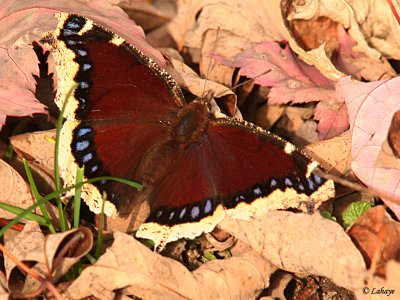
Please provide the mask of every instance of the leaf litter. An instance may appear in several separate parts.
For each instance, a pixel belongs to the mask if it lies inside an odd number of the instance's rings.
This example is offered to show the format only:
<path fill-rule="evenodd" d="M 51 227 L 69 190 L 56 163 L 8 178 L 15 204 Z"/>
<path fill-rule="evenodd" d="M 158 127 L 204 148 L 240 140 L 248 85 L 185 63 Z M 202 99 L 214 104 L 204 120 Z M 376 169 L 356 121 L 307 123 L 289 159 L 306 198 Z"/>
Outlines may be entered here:
<path fill-rule="evenodd" d="M 246 119 L 246 101 L 251 101 L 251 91 L 237 109 L 236 96 L 215 81 L 228 86 L 244 77 L 254 78 L 256 86 L 261 86 L 263 104 L 298 105 L 305 102 L 314 113 L 297 118 L 296 133 L 307 124 L 315 133 L 311 139 L 320 141 L 307 147 L 338 174 L 351 174 L 350 169 L 360 181 L 380 196 L 386 205 L 399 217 L 398 174 L 397 159 L 385 141 L 394 114 L 398 111 L 396 83 L 397 74 L 387 59 L 399 59 L 397 49 L 399 25 L 386 1 L 311 1 L 314 5 L 303 6 L 301 1 L 290 4 L 275 0 L 266 2 L 250 1 L 244 7 L 241 1 L 213 1 L 177 2 L 170 5 L 153 5 L 136 3 L 130 7 L 126 0 L 122 6 L 133 12 L 147 12 L 138 22 L 145 25 L 146 33 L 165 40 L 163 45 L 174 45 L 191 57 L 191 62 L 197 64 L 201 75 L 208 78 L 205 82 L 184 64 L 162 55 L 146 44 L 142 30 L 116 5 L 120 1 L 32 1 L 24 3 L 2 0 L 0 14 L 0 42 L 2 46 L 2 70 L 8 70 L 0 75 L 0 126 L 7 129 L 6 116 L 27 116 L 39 113 L 46 114 L 46 108 L 34 97 L 35 81 L 32 75 L 38 75 L 36 59 L 30 43 L 39 39 L 42 33 L 55 26 L 55 20 L 50 14 L 60 11 L 77 12 L 95 20 L 123 36 L 168 69 L 183 87 L 199 97 L 209 90 L 217 91 L 218 105 L 213 103 L 215 112 Z M 113 242 L 93 265 L 87 265 L 79 276 L 63 290 L 63 298 L 74 299 L 93 296 L 102 299 L 137 296 L 146 299 L 253 299 L 280 282 L 273 277 L 279 271 L 298 278 L 322 276 L 353 292 L 357 299 L 379 299 L 388 293 L 364 294 L 363 288 L 393 290 L 395 294 L 400 293 L 399 221 L 386 213 L 383 205 L 379 203 L 357 219 L 347 232 L 339 223 L 321 217 L 317 211 L 312 215 L 283 211 L 271 211 L 260 220 L 239 221 L 226 218 L 219 226 L 239 239 L 231 250 L 232 258 L 207 261 L 191 272 L 181 263 L 151 251 L 128 234 L 113 232 Z M 92 234 L 84 228 L 55 234 L 43 233 L 37 224 L 28 221 L 22 231 L 11 240 L 4 240 L 6 248 L 17 258 L 16 262 L 4 255 L 5 269 L 1 281 L 1 298 L 8 299 L 8 294 L 31 293 L 41 288 L 40 282 L 20 270 L 19 263 L 25 263 L 45 280 L 57 286 L 67 280 L 66 272 L 92 249 Z M 53 144 L 43 137 L 52 133 L 30 133 L 11 139 L 16 152 L 49 177 L 53 171 Z M 26 182 L 12 166 L 1 160 L 0 179 L 1 202 L 25 208 L 34 201 Z M 302 25 L 312 31 L 325 30 L 327 45 L 324 49 L 324 40 L 300 39 Z M 265 114 L 260 123 L 270 120 L 273 127 L 282 128 L 287 108 L 272 116 Z M 329 18 L 329 26 L 321 30 L 321 18 Z M 282 280 L 284 292 L 288 290 L 292 280 Z M 3 220 L 14 216 L 1 209 Z M 378 36 L 376 28 L 391 28 Z M 258 76 L 272 68 L 273 72 Z M 260 56 L 260 49 L 268 53 Z M 352 81 L 344 75 L 353 75 Z"/>

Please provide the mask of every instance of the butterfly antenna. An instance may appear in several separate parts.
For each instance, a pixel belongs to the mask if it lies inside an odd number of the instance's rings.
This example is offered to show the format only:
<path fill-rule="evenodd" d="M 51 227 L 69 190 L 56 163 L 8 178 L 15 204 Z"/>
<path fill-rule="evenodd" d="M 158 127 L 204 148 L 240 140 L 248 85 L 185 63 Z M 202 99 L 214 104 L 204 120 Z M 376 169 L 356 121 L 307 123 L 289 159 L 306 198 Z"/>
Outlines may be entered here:
<path fill-rule="evenodd" d="M 217 31 L 213 48 L 211 52 L 210 59 L 208 65 L 207 70 L 205 74 L 206 74 L 205 80 L 203 88 L 203 92 L 202 94 L 204 95 L 206 88 L 206 86 L 208 82 L 208 75 L 210 74 L 211 70 L 211 62 L 212 58 L 215 54 L 216 53 L 216 49 L 218 40 L 221 29 L 221 25 L 219 23 L 218 26 Z M 206 98 L 206 97 L 203 96 L 203 98 Z M 212 98 L 213 97 L 208 97 L 208 98 Z"/>
<path fill-rule="evenodd" d="M 259 74 L 252 78 L 249 78 L 243 82 L 240 82 L 242 83 L 236 85 L 229 89 L 232 91 L 233 91 L 242 86 L 264 75 L 269 73 L 270 72 L 274 70 L 272 68 L 268 70 L 260 74 Z M 217 98 L 222 95 L 222 93 L 219 95 L 215 95 L 216 99 Z"/>

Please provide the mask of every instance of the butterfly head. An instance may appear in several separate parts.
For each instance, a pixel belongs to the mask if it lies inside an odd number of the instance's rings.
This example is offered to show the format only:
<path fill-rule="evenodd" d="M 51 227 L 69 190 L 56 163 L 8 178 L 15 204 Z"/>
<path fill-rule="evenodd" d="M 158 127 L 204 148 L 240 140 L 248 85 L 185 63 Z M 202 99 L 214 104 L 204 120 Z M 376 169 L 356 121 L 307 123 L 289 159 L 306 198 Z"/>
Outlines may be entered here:
<path fill-rule="evenodd" d="M 174 141 L 183 146 L 188 145 L 191 143 L 199 141 L 204 134 L 208 125 L 210 118 L 210 111 L 208 107 L 208 103 L 200 101 L 193 101 L 186 106 L 178 112 L 178 117 L 172 127 L 171 131 L 171 135 Z"/>

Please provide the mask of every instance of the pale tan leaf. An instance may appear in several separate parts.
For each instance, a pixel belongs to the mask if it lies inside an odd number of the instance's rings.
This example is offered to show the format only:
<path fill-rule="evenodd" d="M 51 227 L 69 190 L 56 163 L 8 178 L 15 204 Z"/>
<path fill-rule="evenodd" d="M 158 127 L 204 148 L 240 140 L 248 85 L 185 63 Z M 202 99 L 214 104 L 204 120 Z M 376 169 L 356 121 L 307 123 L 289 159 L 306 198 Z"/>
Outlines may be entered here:
<path fill-rule="evenodd" d="M 324 276 L 330 279 L 337 285 L 354 290 L 363 285 L 363 277 L 366 270 L 365 264 L 361 255 L 348 236 L 340 225 L 324 218 L 317 213 L 312 215 L 304 214 L 297 214 L 285 211 L 270 211 L 260 220 L 243 221 L 226 218 L 220 223 L 221 228 L 231 233 L 240 239 L 250 244 L 252 248 L 281 269 L 293 272 Z"/>
<path fill-rule="evenodd" d="M 247 252 L 241 256 L 221 261 L 213 261 L 206 263 L 192 273 L 177 261 L 163 257 L 157 253 L 153 252 L 127 234 L 118 232 L 114 234 L 115 240 L 113 244 L 99 260 L 92 266 L 85 269 L 81 275 L 68 289 L 66 294 L 69 299 L 75 299 L 85 297 L 107 295 L 101 299 L 113 299 L 114 291 L 119 290 L 124 295 L 135 296 L 146 299 L 208 299 L 212 298 L 217 299 L 248 299 L 255 298 L 268 284 L 270 275 L 277 269 L 255 252 Z"/>
<path fill-rule="evenodd" d="M 178 84 L 178 85 L 187 89 L 194 95 L 198 97 L 207 97 L 208 93 L 212 92 L 211 96 L 220 99 L 219 104 L 226 107 L 226 111 L 230 112 L 230 115 L 239 119 L 242 119 L 241 113 L 236 106 L 236 95 L 232 91 L 232 90 L 223 85 L 213 81 L 200 78 L 193 70 L 183 63 L 175 59 L 170 59 L 171 66 L 167 66 L 167 71 L 174 77 Z M 212 107 L 211 109 L 213 114 L 217 117 L 226 117 L 221 112 L 218 106 L 213 100 L 211 103 Z"/>
<path fill-rule="evenodd" d="M 249 251 L 238 257 L 233 257 L 228 259 L 211 261 L 203 265 L 192 273 L 202 292 L 201 299 L 255 299 L 263 289 L 269 287 L 269 277 L 276 271 L 276 267 L 253 251 Z"/>
<path fill-rule="evenodd" d="M 20 157 L 24 158 L 31 163 L 34 163 L 39 166 L 47 173 L 52 175 L 54 167 L 54 157 L 55 135 L 55 130 L 47 130 L 49 131 L 44 131 L 27 133 L 10 137 L 10 141 L 13 147 L 16 152 Z"/>
<path fill-rule="evenodd" d="M 352 159 L 351 154 L 351 134 L 349 130 L 343 134 L 341 136 L 307 145 L 304 150 L 312 157 L 322 164 L 325 169 L 330 172 L 333 171 L 336 175 L 345 174 L 351 170 L 351 163 Z"/>
<path fill-rule="evenodd" d="M 27 208 L 34 204 L 34 199 L 31 193 L 28 185 L 18 172 L 9 165 L 4 161 L 0 159 L 0 202 L 5 203 L 16 206 L 22 208 Z M 16 215 L 0 208 L 0 217 L 6 219 L 13 219 Z"/>
<path fill-rule="evenodd" d="M 22 161 L 18 164 L 14 161 L 13 165 L 19 169 L 17 170 L 2 160 L 0 160 L 0 202 L 12 205 L 20 208 L 25 209 L 33 205 L 36 201 L 33 196 L 29 185 L 20 174 L 21 172 L 25 173 Z M 57 225 L 59 220 L 57 207 L 47 201 L 44 205 L 54 225 Z M 13 219 L 16 215 L 0 208 L 0 217 L 7 219 Z M 34 211 L 36 214 L 43 215 L 39 207 L 38 206 Z M 35 176 L 35 181 L 38 187 L 43 185 Z M 48 178 L 49 174 L 43 173 L 44 178 Z M 32 169 L 35 169 L 35 165 L 31 165 Z M 40 168 L 35 171 L 40 172 Z M 34 170 L 31 171 L 35 174 Z M 52 180 L 50 176 L 50 180 Z"/>
<path fill-rule="evenodd" d="M 293 51 L 305 62 L 316 66 L 326 77 L 336 80 L 344 75 L 332 65 L 322 46 L 307 52 L 297 44 L 286 24 L 286 20 L 282 12 L 288 10 L 288 7 L 282 8 L 282 0 L 273 0 L 261 2 L 256 0 L 246 1 L 245 7 L 240 0 L 231 1 L 203 0 L 178 2 L 178 11 L 176 16 L 170 24 L 170 32 L 180 49 L 187 47 L 192 54 L 194 48 L 201 53 L 202 61 L 194 60 L 200 63 L 201 73 L 210 76 L 210 79 L 228 84 L 227 79 L 233 70 L 216 66 L 214 61 L 210 61 L 210 57 L 215 54 L 226 57 L 232 57 L 258 43 L 269 41 L 288 41 Z M 217 38 L 218 27 L 221 27 Z"/>
<path fill-rule="evenodd" d="M 12 240 L 7 242 L 5 246 L 19 261 L 30 261 L 37 262 L 38 258 L 36 253 L 42 253 L 43 257 L 44 243 L 44 236 L 39 226 L 36 222 L 29 221 L 25 225 L 24 230 Z M 11 292 L 21 291 L 25 291 L 25 284 L 26 276 L 18 268 L 15 262 L 5 255 L 4 262 L 7 276 L 8 288 Z M 38 281 L 34 284 L 28 278 L 29 284 L 29 290 L 33 291 L 41 285 Z M 31 256 L 34 252 L 34 257 Z"/>
<path fill-rule="evenodd" d="M 399 39 L 400 31 L 400 27 L 395 17 L 394 13 L 390 8 L 388 0 L 349 0 L 348 3 L 353 9 L 354 15 L 367 42 L 378 51 L 388 58 L 396 59 L 396 60 L 400 59 L 400 43 Z M 399 14 L 400 8 L 399 1 L 391 1 L 394 6 L 394 8 Z M 346 16 L 342 16 L 343 19 Z"/>
<path fill-rule="evenodd" d="M 6 289 L 3 285 L 0 285 L 0 300 L 8 300 L 10 299 L 10 295 Z"/>
<path fill-rule="evenodd" d="M 77 299 L 93 295 L 97 296 L 102 294 L 111 295 L 113 291 L 125 288 L 130 287 L 130 292 L 141 298 L 148 299 L 185 299 L 199 299 L 200 291 L 195 285 L 195 281 L 188 270 L 180 263 L 171 259 L 162 257 L 158 254 L 153 252 L 137 241 L 133 237 L 123 233 L 117 232 L 114 235 L 115 240 L 112 246 L 106 250 L 105 254 L 100 257 L 96 264 L 85 269 L 81 274 L 66 291 L 66 296 L 70 299 Z"/>

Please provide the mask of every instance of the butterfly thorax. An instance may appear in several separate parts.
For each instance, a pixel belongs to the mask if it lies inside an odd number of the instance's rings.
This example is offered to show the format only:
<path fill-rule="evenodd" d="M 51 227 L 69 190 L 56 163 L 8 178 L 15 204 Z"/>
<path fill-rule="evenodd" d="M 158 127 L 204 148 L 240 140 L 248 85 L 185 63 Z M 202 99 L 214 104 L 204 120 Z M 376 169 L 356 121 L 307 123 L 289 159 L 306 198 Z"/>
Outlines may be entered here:
<path fill-rule="evenodd" d="M 148 199 L 152 199 L 154 189 L 162 180 L 176 168 L 176 164 L 185 154 L 188 148 L 192 145 L 201 143 L 207 129 L 210 114 L 206 103 L 194 101 L 181 108 L 174 121 L 170 123 L 168 130 L 169 134 L 159 138 L 153 146 L 143 155 L 136 173 L 134 179 L 140 182 L 145 186 L 145 190 L 141 192 L 141 196 Z"/>
<path fill-rule="evenodd" d="M 181 148 L 185 148 L 190 144 L 199 142 L 201 138 L 204 134 L 206 130 L 208 125 L 210 112 L 209 111 L 206 103 L 198 101 L 193 101 L 179 111 L 176 121 L 172 124 L 170 132 L 171 136 L 171 140 L 175 143 L 177 147 Z"/>

